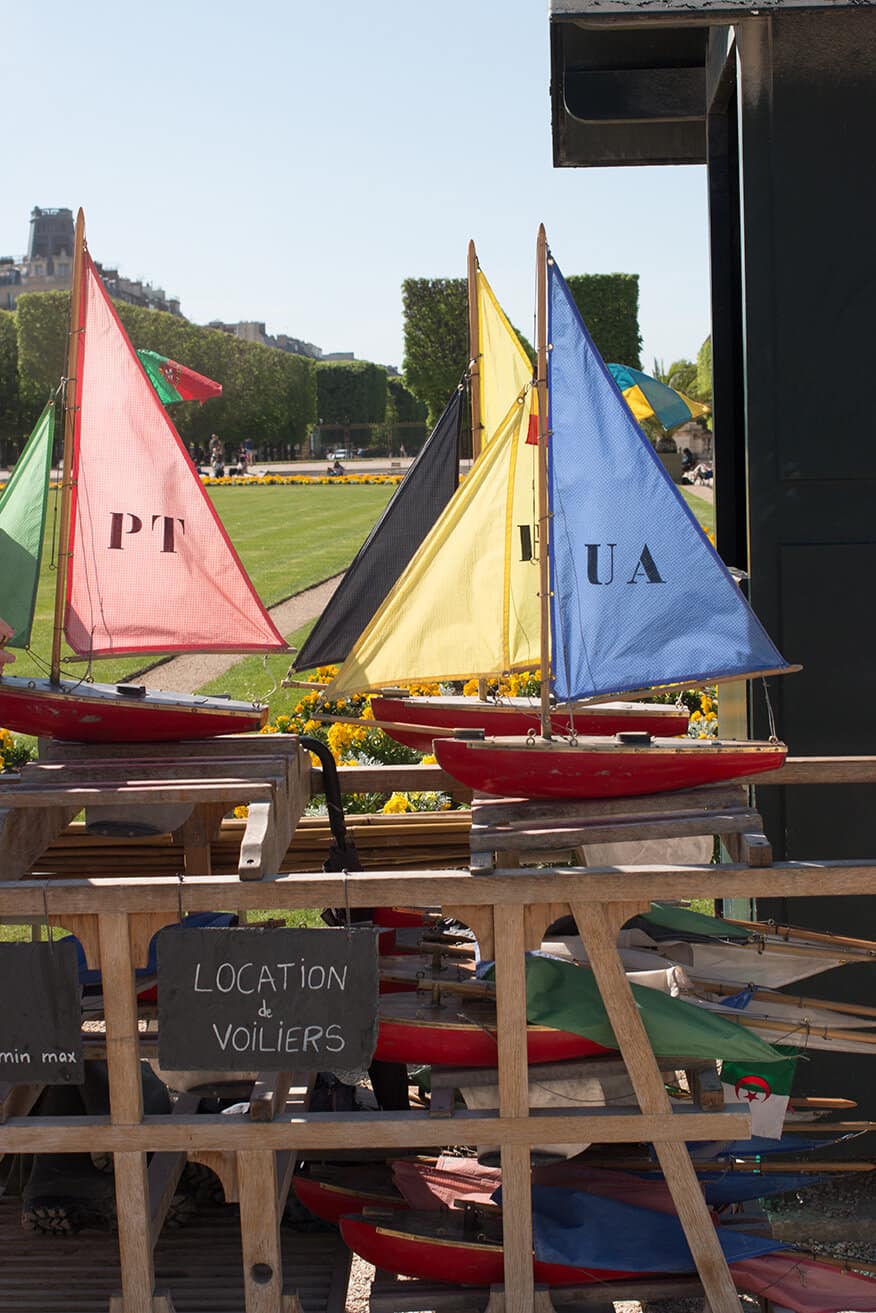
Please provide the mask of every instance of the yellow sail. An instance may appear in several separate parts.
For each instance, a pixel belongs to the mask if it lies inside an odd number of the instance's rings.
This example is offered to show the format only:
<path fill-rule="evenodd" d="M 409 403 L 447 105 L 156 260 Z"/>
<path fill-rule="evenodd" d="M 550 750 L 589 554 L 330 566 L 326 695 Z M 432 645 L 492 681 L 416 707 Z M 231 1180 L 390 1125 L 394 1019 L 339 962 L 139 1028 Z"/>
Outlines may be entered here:
<path fill-rule="evenodd" d="M 519 396 L 532 377 L 533 367 L 518 337 L 504 313 L 482 271 L 477 269 L 477 289 L 481 414 L 483 429 L 483 445 L 488 445 L 505 419 L 512 401 Z"/>
<path fill-rule="evenodd" d="M 536 666 L 539 659 L 538 569 L 534 541 L 531 559 L 521 547 L 521 525 L 533 536 L 537 447 L 528 444 L 531 389 L 528 383 L 514 400 L 487 446 L 325 692 L 327 701 L 364 690 L 401 683 L 462 678 Z"/>

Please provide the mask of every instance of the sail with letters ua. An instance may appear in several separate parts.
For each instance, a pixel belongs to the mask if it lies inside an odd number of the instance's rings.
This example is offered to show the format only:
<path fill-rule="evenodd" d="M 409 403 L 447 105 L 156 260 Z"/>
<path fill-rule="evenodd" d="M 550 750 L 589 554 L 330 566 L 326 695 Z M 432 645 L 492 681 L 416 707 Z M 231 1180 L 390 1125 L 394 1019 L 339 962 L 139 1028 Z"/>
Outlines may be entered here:
<path fill-rule="evenodd" d="M 547 245 L 543 226 L 537 241 L 537 314 L 539 415 L 538 520 L 545 530 L 539 550 L 540 644 L 542 678 L 541 737 L 435 740 L 437 762 L 462 783 L 481 791 L 519 797 L 567 798 L 633 796 L 684 789 L 779 769 L 788 749 L 779 742 L 653 738 L 649 734 L 583 738 L 574 728 L 567 741 L 553 736 L 550 697 L 567 702 L 649 689 L 789 672 L 793 669 L 778 652 L 672 482 L 633 417 L 593 343 Z"/>
<path fill-rule="evenodd" d="M 632 416 L 592 340 L 555 261 L 548 264 L 549 466 L 552 666 L 555 696 L 563 699 L 624 692 L 658 685 L 700 683 L 722 678 L 789 669 L 670 478 L 652 446 Z"/>

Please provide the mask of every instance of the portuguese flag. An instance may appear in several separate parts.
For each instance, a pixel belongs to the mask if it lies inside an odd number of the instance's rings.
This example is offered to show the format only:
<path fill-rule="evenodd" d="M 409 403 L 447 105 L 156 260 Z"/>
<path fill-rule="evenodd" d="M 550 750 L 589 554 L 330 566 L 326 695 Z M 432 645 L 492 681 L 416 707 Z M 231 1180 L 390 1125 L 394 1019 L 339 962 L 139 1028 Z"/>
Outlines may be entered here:
<path fill-rule="evenodd" d="M 182 401 L 196 400 L 200 403 L 222 394 L 222 385 L 168 358 L 148 350 L 138 350 L 137 355 L 162 403 L 167 405 Z"/>

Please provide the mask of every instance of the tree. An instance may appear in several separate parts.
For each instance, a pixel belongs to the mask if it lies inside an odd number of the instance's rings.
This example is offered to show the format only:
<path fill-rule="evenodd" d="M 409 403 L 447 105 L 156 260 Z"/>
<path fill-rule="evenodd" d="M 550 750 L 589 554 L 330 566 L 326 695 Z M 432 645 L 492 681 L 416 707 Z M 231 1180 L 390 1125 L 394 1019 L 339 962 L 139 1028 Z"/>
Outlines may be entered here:
<path fill-rule="evenodd" d="M 21 438 L 21 420 L 17 360 L 17 342 L 15 316 L 12 312 L 0 310 L 0 463 L 6 464 L 17 456 L 21 445 L 13 440 Z"/>
<path fill-rule="evenodd" d="M 569 275 L 566 280 L 569 290 L 600 353 L 605 361 L 625 364 L 634 368 L 641 368 L 640 357 L 642 342 L 638 320 L 639 274 L 599 274 Z"/>
<path fill-rule="evenodd" d="M 653 376 L 668 386 L 689 396 L 694 399 L 698 399 L 696 390 L 697 380 L 697 365 L 689 360 L 683 358 L 673 362 L 668 369 L 664 367 L 663 363 L 655 359 L 653 369 Z"/>
<path fill-rule="evenodd" d="M 710 334 L 702 344 L 697 356 L 696 371 L 696 398 L 711 405 L 712 401 L 712 340 Z"/>
<path fill-rule="evenodd" d="M 434 425 L 467 368 L 469 362 L 467 286 L 465 279 L 422 279 L 408 278 L 402 284 L 404 323 L 404 377 L 411 392 L 428 406 L 428 423 Z"/>

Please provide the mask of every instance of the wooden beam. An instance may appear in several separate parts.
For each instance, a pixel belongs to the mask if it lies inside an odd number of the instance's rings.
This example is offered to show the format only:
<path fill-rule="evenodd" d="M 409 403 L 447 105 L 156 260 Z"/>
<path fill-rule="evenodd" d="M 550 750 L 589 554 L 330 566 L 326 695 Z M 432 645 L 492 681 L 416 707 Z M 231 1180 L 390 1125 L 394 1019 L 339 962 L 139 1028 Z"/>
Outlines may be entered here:
<path fill-rule="evenodd" d="M 107 1151 L 130 1149 L 157 1151 L 186 1149 L 199 1156 L 202 1150 L 242 1151 L 254 1146 L 276 1150 L 295 1147 L 305 1154 L 313 1150 L 342 1151 L 355 1141 L 381 1151 L 446 1145 L 448 1127 L 439 1119 L 432 1121 L 424 1110 L 399 1113 L 378 1112 L 294 1115 L 280 1113 L 273 1122 L 253 1124 L 247 1116 L 205 1115 L 194 1117 L 146 1117 L 142 1123 L 117 1124 L 102 1117 L 52 1118 L 10 1118 L 0 1130 L 0 1147 L 7 1152 L 88 1152 L 98 1144 Z M 529 1117 L 503 1117 L 475 1111 L 460 1111 L 453 1120 L 461 1143 L 565 1143 L 586 1140 L 609 1143 L 747 1139 L 750 1135 L 749 1112 L 704 1113 L 687 1107 L 674 1109 L 671 1114 L 640 1114 L 634 1109 L 532 1110 Z"/>
<path fill-rule="evenodd" d="M 97 878 L 40 885 L 16 882 L 0 883 L 0 917 L 7 913 L 14 915 L 57 915 L 64 925 L 67 914 L 130 913 L 176 910 L 181 897 L 183 914 L 222 907 L 237 910 L 345 905 L 345 890 L 351 906 L 400 905 L 524 905 L 534 902 L 580 902 L 597 907 L 624 898 L 636 903 L 708 896 L 808 896 L 872 894 L 876 891 L 876 861 L 781 862 L 765 870 L 735 865 L 664 865 L 587 868 L 560 866 L 533 871 L 526 868 L 500 869 L 487 876 L 452 870 L 433 870 L 422 872 L 375 871 L 339 874 L 321 872 L 285 874 L 260 882 L 241 882 L 237 876 L 193 877 L 180 890 L 178 879 Z"/>
<path fill-rule="evenodd" d="M 501 1117 L 525 1120 L 529 1117 L 524 916 L 523 907 L 502 907 L 494 909 L 494 946 L 496 965 L 496 985 L 499 1109 Z M 530 1313 L 533 1305 L 532 1225 L 530 1145 L 501 1142 L 503 1193 L 504 1280 L 505 1291 L 504 1313 Z"/>
<path fill-rule="evenodd" d="M 664 1115 L 671 1106 L 640 1014 L 618 955 L 616 944 L 621 914 L 616 906 L 609 908 L 573 902 L 572 909 L 606 1010 L 643 1114 Z M 739 1313 L 739 1299 L 693 1167 L 686 1143 L 655 1142 L 655 1149 L 706 1294 L 711 1313 Z"/>

